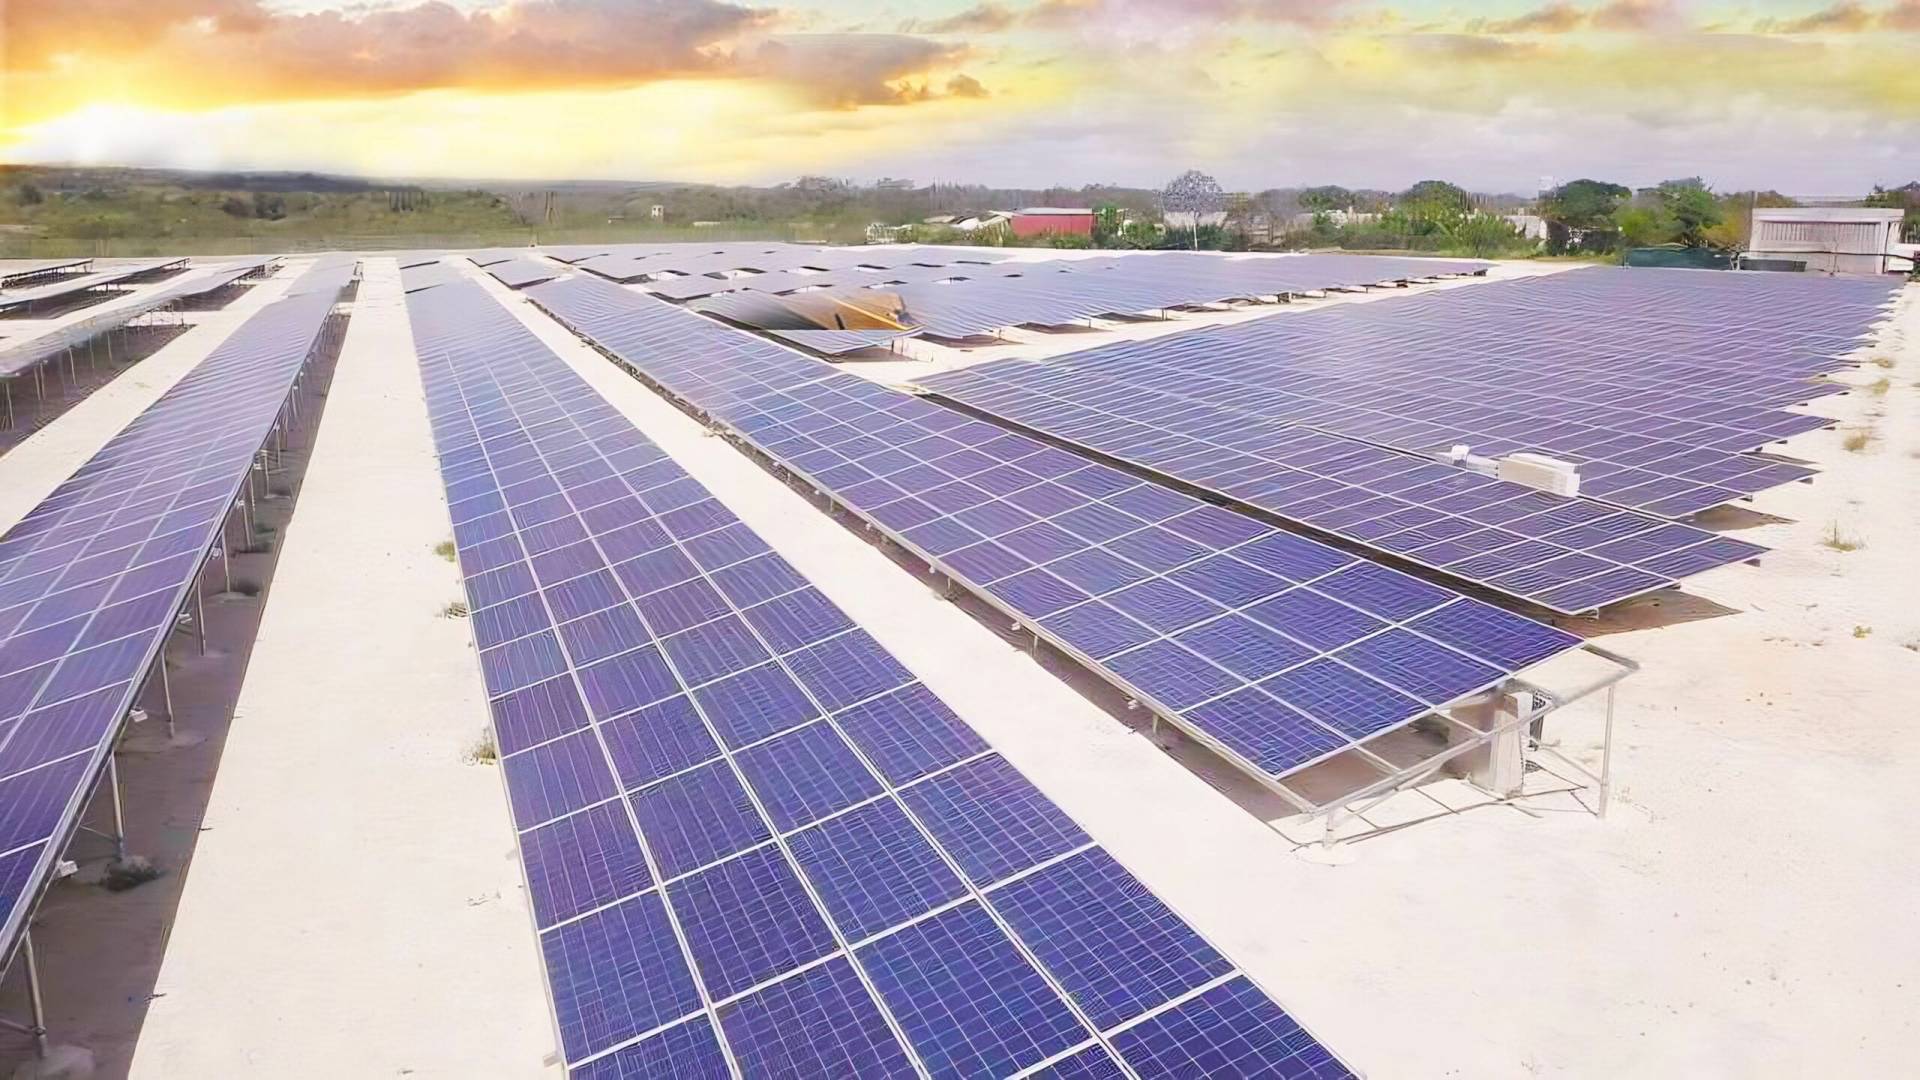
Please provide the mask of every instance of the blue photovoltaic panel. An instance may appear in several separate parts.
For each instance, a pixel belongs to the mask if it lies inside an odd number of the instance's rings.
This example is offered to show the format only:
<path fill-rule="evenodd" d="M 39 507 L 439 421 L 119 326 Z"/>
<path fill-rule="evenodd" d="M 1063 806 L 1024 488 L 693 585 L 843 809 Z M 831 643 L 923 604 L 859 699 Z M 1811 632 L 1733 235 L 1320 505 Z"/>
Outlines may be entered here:
<path fill-rule="evenodd" d="M 1356 442 L 1425 456 L 1463 442 L 1485 457 L 1524 451 L 1548 454 L 1579 465 L 1582 496 L 1659 517 L 1677 518 L 1813 474 L 1802 466 L 1748 452 L 1830 421 L 1783 409 L 1844 388 L 1817 381 L 1883 317 L 1894 286 L 1884 281 L 1591 268 L 1364 305 L 1351 305 L 1101 347 L 1044 362 L 1005 361 L 929 378 L 926 385 L 969 404 L 1072 439 L 1179 476 L 1227 450 L 1299 470 L 1279 502 L 1300 512 L 1329 513 L 1353 497 L 1328 482 L 1409 500 L 1490 525 L 1506 521 L 1466 512 L 1511 498 L 1455 472 L 1454 488 L 1413 473 L 1403 488 L 1376 483 L 1406 475 L 1419 463 L 1386 455 L 1363 456 Z M 1384 504 L 1334 522 L 1349 527 L 1399 508 Z M 1226 467 L 1201 484 L 1215 488 L 1235 470 Z"/>
<path fill-rule="evenodd" d="M 402 286 L 405 292 L 411 293 L 464 279 L 461 271 L 449 261 L 437 260 L 401 269 Z"/>
<path fill-rule="evenodd" d="M 930 558 L 1251 770 L 1276 779 L 1503 681 L 1510 673 L 1579 644 L 1573 636 L 996 427 L 880 386 L 631 292 L 577 279 L 536 286 L 531 295 L 579 332 Z M 1367 641 L 1393 632 L 1432 649 L 1384 649 Z M 1410 625 L 1435 613 L 1458 610 L 1459 617 Z"/>
<path fill-rule="evenodd" d="M 1297 1080 L 1331 1080 L 1352 1075 L 1279 1007 L 1243 977 L 1236 977 L 1118 1034 L 1115 1047 L 1142 1080 L 1187 1080 L 1194 1077 L 1237 1076 L 1267 1076 Z"/>
<path fill-rule="evenodd" d="M 1764 555 L 1766 548 L 1644 513 L 1551 494 L 1421 457 L 1302 427 L 1276 426 L 1163 393 L 1100 394 L 1098 372 L 1067 381 L 1043 374 L 1048 389 L 1026 384 L 1026 376 L 993 364 L 928 381 L 938 393 L 994 416 L 1148 469 L 1398 558 L 1435 569 L 1551 610 L 1574 615 L 1675 584 L 1682 576 Z"/>
<path fill-rule="evenodd" d="M 0 908 L 4 908 L 4 947 L 9 951 L 104 765 L 118 731 L 243 484 L 321 337 L 344 279 L 317 272 L 333 285 L 264 306 L 0 538 L 0 861 Z"/>
<path fill-rule="evenodd" d="M 1024 324 L 1059 325 L 1106 314 L 1160 311 L 1172 308 L 1305 293 L 1483 271 L 1485 263 L 1326 254 L 1232 258 L 1200 253 L 1164 253 L 1095 259 L 1001 264 L 994 273 L 950 284 L 906 284 L 891 291 L 899 305 L 884 313 L 935 337 L 966 338 Z M 855 292 L 835 291 L 853 303 L 874 303 Z"/>
<path fill-rule="evenodd" d="M 558 268 L 538 260 L 525 258 L 514 258 L 482 265 L 490 276 L 509 288 L 518 289 L 552 279 L 560 272 Z"/>
<path fill-rule="evenodd" d="M 867 635 L 798 575 L 473 282 L 416 293 L 408 299 L 455 537 L 566 1061 L 572 1077 L 959 1074 L 985 1069 L 1009 1073 L 1088 1051 L 1120 1055 L 1107 1033 L 1175 1001 L 1217 956 L 1117 863 L 1045 865 L 1052 858 L 1101 854 L 1084 833 Z M 1096 910 L 1130 913 L 1143 952 L 1128 971 L 1097 977 L 1083 953 L 1092 933 L 1052 908 L 1063 894 Z M 1049 942 L 1056 924 L 1076 942 Z"/>

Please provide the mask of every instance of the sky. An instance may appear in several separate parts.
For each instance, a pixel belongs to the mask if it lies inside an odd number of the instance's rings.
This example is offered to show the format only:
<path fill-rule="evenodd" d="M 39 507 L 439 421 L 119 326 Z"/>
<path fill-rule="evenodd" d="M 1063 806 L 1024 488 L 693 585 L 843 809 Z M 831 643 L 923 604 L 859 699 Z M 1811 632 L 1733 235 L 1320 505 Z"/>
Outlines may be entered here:
<path fill-rule="evenodd" d="M 1843 195 L 1920 178 L 1920 0 L 1713 3 L 1708 0 L 1380 0 L 879 0 L 0 0 L 0 161 L 319 171 L 392 178 L 609 179 L 771 184 L 805 174 L 1029 187 L 1105 183 L 1155 187 L 1188 167 L 1211 172 L 1231 191 L 1326 183 L 1390 189 L 1437 177 L 1485 191 L 1527 192 L 1584 175 L 1637 185 L 1698 174 L 1720 189 Z"/>

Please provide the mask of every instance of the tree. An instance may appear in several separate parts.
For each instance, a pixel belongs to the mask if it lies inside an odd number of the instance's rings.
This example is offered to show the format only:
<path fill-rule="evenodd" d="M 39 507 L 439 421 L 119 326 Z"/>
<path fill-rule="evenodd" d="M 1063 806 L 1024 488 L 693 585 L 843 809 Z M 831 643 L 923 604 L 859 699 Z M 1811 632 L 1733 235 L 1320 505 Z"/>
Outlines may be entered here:
<path fill-rule="evenodd" d="M 1428 213 L 1451 211 L 1463 214 L 1472 210 L 1472 197 L 1465 189 L 1445 181 L 1437 180 L 1423 180 L 1416 183 L 1400 196 L 1400 203 L 1412 213 L 1415 206 Z"/>
<path fill-rule="evenodd" d="M 1660 212 L 1650 207 L 1627 207 L 1618 213 L 1616 220 L 1622 243 L 1629 247 L 1644 247 L 1664 242 L 1669 234 L 1667 223 L 1663 221 Z"/>
<path fill-rule="evenodd" d="M 1699 177 L 1665 181 L 1656 187 L 1655 194 L 1661 209 L 1672 225 L 1675 239 L 1687 247 L 1706 246 L 1708 230 L 1720 223 L 1724 216 L 1717 198 Z"/>
<path fill-rule="evenodd" d="M 1193 247 L 1199 248 L 1201 218 L 1224 212 L 1225 194 L 1214 177 L 1195 170 L 1189 170 L 1170 182 L 1162 192 L 1160 200 L 1163 214 L 1191 215 L 1193 223 Z"/>
<path fill-rule="evenodd" d="M 1552 189 L 1542 195 L 1538 203 L 1539 214 L 1546 220 L 1560 223 L 1573 230 L 1609 228 L 1622 200 L 1631 197 L 1631 189 L 1615 183 L 1580 178 Z"/>
<path fill-rule="evenodd" d="M 1096 246 L 1105 247 L 1117 246 L 1124 222 L 1124 216 L 1120 207 L 1112 203 L 1105 203 L 1095 207 L 1095 219 L 1093 229 L 1093 237 Z"/>
<path fill-rule="evenodd" d="M 35 185 L 31 183 L 22 183 L 16 190 L 17 201 L 22 205 L 38 205 L 44 201 L 44 196 L 41 190 Z"/>
<path fill-rule="evenodd" d="M 1336 185 L 1323 185 L 1305 189 L 1298 194 L 1296 201 L 1303 210 L 1316 213 L 1347 209 L 1354 204 L 1354 192 Z"/>

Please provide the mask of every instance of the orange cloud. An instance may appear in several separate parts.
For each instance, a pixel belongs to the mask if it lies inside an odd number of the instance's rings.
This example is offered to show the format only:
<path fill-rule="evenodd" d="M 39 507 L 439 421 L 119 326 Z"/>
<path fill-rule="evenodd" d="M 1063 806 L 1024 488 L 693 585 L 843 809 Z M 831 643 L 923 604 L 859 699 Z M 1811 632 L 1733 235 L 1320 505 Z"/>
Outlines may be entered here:
<path fill-rule="evenodd" d="M 1615 0 L 1593 11 L 1591 23 L 1595 29 L 1614 31 L 1645 31 L 1659 29 L 1676 29 L 1684 25 L 1684 17 L 1672 0 Z"/>
<path fill-rule="evenodd" d="M 1567 33 L 1581 28 L 1587 22 L 1587 13 L 1569 3 L 1556 2 L 1511 19 L 1494 21 L 1478 20 L 1468 26 L 1470 30 L 1498 34 L 1551 33 Z"/>
<path fill-rule="evenodd" d="M 1786 34 L 1855 33 L 1874 27 L 1876 16 L 1863 5 L 1852 0 L 1843 1 L 1800 18 L 1791 20 L 1764 20 L 1759 28 L 1765 31 Z"/>

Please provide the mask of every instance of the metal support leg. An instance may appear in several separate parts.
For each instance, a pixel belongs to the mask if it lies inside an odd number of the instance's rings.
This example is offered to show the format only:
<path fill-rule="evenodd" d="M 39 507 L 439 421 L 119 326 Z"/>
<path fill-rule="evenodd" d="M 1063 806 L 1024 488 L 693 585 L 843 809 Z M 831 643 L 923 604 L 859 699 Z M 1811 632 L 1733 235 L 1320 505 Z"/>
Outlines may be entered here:
<path fill-rule="evenodd" d="M 170 739 L 175 735 L 175 724 L 174 709 L 170 689 L 170 683 L 167 673 L 163 644 L 162 653 L 157 662 L 169 735 Z"/>
<path fill-rule="evenodd" d="M 127 858 L 126 839 L 121 788 L 117 770 L 117 752 L 108 756 L 108 783 L 110 787 L 113 816 L 114 841 L 116 858 L 123 860 Z"/>
<path fill-rule="evenodd" d="M 204 613 L 202 582 L 196 581 L 194 593 L 195 606 L 196 632 L 200 655 L 205 656 L 207 652 L 207 626 Z"/>
<path fill-rule="evenodd" d="M 1610 780 L 1617 683 L 1608 686 L 1606 694 L 1605 709 L 1605 723 L 1597 816 L 1604 820 L 1607 813 L 1610 797 Z"/>
<path fill-rule="evenodd" d="M 230 566 L 231 558 L 227 537 L 226 521 L 222 520 L 219 539 L 220 557 L 223 575 L 224 592 L 230 594 L 232 590 L 232 583 Z"/>
<path fill-rule="evenodd" d="M 49 1046 L 45 1024 L 44 1005 L 41 991 L 37 961 L 31 930 L 23 934 L 22 947 L 28 990 L 31 1034 L 34 1040 L 36 1056 L 44 1060 L 49 1055 Z"/>

